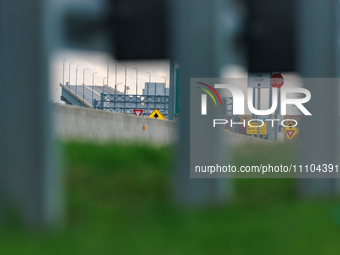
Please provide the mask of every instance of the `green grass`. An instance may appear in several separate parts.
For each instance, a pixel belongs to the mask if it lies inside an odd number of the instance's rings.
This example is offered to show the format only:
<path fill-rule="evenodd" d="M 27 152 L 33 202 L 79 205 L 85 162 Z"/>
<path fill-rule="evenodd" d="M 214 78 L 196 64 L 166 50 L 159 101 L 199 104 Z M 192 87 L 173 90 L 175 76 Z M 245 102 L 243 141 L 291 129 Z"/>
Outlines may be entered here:
<path fill-rule="evenodd" d="M 340 226 L 335 222 L 339 222 L 340 213 L 336 202 L 323 200 L 302 201 L 297 198 L 295 188 L 295 179 L 235 179 L 235 195 L 230 203 L 218 208 L 184 210 L 177 207 L 171 202 L 171 171 L 174 160 L 174 150 L 169 147 L 160 147 L 156 148 L 145 145 L 125 144 L 112 144 L 98 145 L 87 143 L 70 142 L 64 144 L 67 194 L 67 217 L 64 229 L 53 233 L 33 233 L 28 234 L 18 230 L 10 229 L 0 234 L 0 254 L 85 254 L 141 254 L 145 255 L 209 254 L 340 254 Z M 234 164 L 241 165 L 264 163 L 279 164 L 296 162 L 294 144 L 288 144 L 284 146 L 244 146 L 234 150 Z"/>

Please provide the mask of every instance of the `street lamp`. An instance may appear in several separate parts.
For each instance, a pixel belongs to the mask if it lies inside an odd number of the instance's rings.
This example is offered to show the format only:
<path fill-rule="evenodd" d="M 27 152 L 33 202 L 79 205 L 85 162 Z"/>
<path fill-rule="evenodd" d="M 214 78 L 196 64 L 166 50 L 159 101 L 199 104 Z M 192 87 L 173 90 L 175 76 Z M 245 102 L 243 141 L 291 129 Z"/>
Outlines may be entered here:
<path fill-rule="evenodd" d="M 107 85 L 109 85 L 109 61 L 110 60 L 106 59 L 107 63 L 108 61 L 107 66 Z"/>
<path fill-rule="evenodd" d="M 125 66 L 125 79 L 124 92 L 124 96 L 126 93 L 126 85 L 127 71 L 127 66 L 123 64 L 122 66 Z"/>
<path fill-rule="evenodd" d="M 63 62 L 63 86 L 65 86 L 64 81 L 64 73 L 65 65 L 65 61 L 67 61 L 67 59 L 64 59 Z"/>
<path fill-rule="evenodd" d="M 112 62 L 115 63 L 115 88 L 116 90 L 117 80 L 117 62 Z"/>
<path fill-rule="evenodd" d="M 103 94 L 104 92 L 104 80 L 109 77 L 104 77 L 103 80 Z"/>
<path fill-rule="evenodd" d="M 78 67 L 82 65 L 77 65 L 76 68 L 76 84 L 75 95 L 77 95 L 77 75 Z"/>
<path fill-rule="evenodd" d="M 162 76 L 160 77 L 164 78 L 164 94 L 166 97 L 166 77 L 164 76 Z"/>
<path fill-rule="evenodd" d="M 151 81 L 151 73 L 149 72 L 147 72 L 145 73 L 149 73 L 149 83 L 147 87 L 147 95 L 149 95 L 149 88 Z"/>
<path fill-rule="evenodd" d="M 70 72 L 71 64 L 75 62 L 70 62 L 69 65 L 69 90 L 70 88 Z"/>
<path fill-rule="evenodd" d="M 96 72 L 94 72 L 92 76 L 92 106 L 94 106 L 93 103 L 93 96 L 94 82 L 94 75 L 98 73 Z"/>
<path fill-rule="evenodd" d="M 138 85 L 138 69 L 136 68 L 132 68 L 136 70 L 136 95 L 137 97 Z"/>
<path fill-rule="evenodd" d="M 83 71 L 83 104 L 84 102 L 84 92 L 85 84 L 84 80 L 85 76 L 85 70 L 88 70 L 88 68 L 85 68 Z"/>
<path fill-rule="evenodd" d="M 151 83 L 151 73 L 149 72 L 145 72 L 149 74 L 149 83 Z"/>
<path fill-rule="evenodd" d="M 118 92 L 118 85 L 123 83 L 119 83 L 115 86 L 117 87 L 116 89 Z"/>

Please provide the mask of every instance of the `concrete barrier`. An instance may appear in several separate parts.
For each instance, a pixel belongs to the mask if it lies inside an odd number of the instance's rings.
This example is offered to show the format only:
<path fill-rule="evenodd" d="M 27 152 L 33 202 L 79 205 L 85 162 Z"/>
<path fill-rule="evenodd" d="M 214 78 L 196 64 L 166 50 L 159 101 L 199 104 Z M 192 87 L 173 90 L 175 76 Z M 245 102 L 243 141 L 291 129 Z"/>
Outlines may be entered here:
<path fill-rule="evenodd" d="M 177 132 L 179 126 L 178 122 L 141 117 L 124 114 L 107 112 L 74 106 L 54 104 L 54 117 L 56 134 L 58 138 L 65 139 L 90 140 L 95 141 L 135 141 L 146 142 L 156 144 L 162 144 L 173 143 L 178 139 Z M 272 143 L 266 140 L 235 133 L 225 132 L 225 136 L 232 146 L 248 143 Z"/>
<path fill-rule="evenodd" d="M 272 141 L 262 139 L 255 137 L 248 136 L 241 134 L 229 132 L 226 132 L 226 137 L 227 141 L 231 146 L 235 146 L 249 143 L 264 144 L 269 144 L 274 142 Z"/>
<path fill-rule="evenodd" d="M 55 117 L 55 123 L 56 135 L 62 139 L 75 139 L 101 141 L 118 140 L 126 140 L 147 142 L 154 143 L 170 143 L 176 140 L 177 129 L 178 123 L 166 120 L 159 120 L 150 118 L 140 117 L 124 114 L 107 112 L 103 111 L 83 108 L 74 106 L 62 105 L 54 105 Z"/>

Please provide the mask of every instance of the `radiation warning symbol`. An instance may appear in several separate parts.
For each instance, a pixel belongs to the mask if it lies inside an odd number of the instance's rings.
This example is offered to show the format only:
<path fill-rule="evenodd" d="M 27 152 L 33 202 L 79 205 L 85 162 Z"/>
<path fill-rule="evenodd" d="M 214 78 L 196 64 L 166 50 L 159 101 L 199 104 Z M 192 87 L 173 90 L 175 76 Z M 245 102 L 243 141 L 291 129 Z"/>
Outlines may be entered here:
<path fill-rule="evenodd" d="M 287 133 L 287 137 L 290 141 L 291 140 L 299 133 L 298 127 L 297 129 L 292 122 L 288 122 L 290 123 L 283 129 L 282 128 L 282 132 L 286 132 Z"/>
<path fill-rule="evenodd" d="M 153 118 L 165 120 L 164 116 L 156 109 L 147 117 L 152 118 Z"/>

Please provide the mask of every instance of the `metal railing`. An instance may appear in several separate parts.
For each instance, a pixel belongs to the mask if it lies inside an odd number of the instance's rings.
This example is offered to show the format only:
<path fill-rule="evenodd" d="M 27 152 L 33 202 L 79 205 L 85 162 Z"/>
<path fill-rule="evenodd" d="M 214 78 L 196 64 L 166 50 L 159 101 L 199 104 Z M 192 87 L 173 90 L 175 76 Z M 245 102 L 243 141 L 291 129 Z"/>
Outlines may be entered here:
<path fill-rule="evenodd" d="M 157 95 L 135 95 L 113 94 L 103 94 L 102 92 L 100 101 L 95 101 L 93 108 L 106 111 L 122 113 L 129 114 L 134 114 L 133 109 L 140 109 L 144 110 L 141 116 L 147 116 L 152 113 L 155 109 L 159 110 L 164 116 L 168 116 L 169 100 L 169 96 Z"/>

